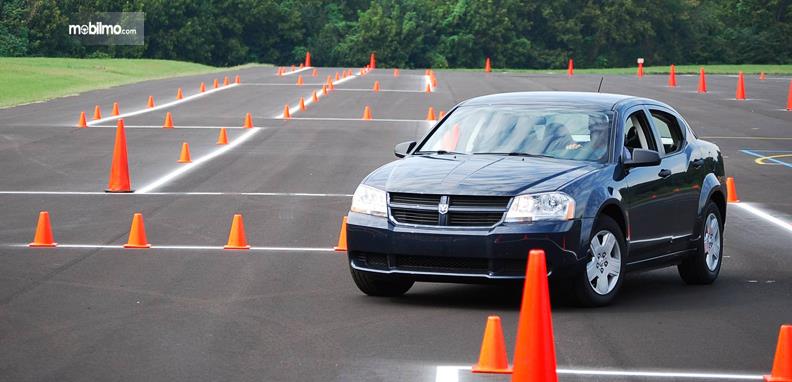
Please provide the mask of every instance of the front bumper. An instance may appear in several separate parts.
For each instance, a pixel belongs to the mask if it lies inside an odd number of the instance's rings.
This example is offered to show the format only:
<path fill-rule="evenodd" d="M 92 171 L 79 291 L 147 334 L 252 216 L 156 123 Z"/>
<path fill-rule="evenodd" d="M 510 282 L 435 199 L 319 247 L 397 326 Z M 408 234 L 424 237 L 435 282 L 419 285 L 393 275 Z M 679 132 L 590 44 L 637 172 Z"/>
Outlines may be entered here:
<path fill-rule="evenodd" d="M 349 260 L 352 268 L 363 271 L 385 274 L 402 275 L 419 280 L 438 281 L 455 281 L 497 279 L 521 279 L 525 276 L 527 254 L 532 249 L 542 249 L 546 253 L 548 273 L 561 274 L 577 269 L 586 257 L 586 251 L 580 251 L 581 227 L 591 225 L 586 219 L 561 222 L 545 222 L 500 224 L 490 228 L 467 228 L 440 226 L 415 226 L 396 224 L 386 219 L 350 212 L 347 225 L 347 240 Z"/>

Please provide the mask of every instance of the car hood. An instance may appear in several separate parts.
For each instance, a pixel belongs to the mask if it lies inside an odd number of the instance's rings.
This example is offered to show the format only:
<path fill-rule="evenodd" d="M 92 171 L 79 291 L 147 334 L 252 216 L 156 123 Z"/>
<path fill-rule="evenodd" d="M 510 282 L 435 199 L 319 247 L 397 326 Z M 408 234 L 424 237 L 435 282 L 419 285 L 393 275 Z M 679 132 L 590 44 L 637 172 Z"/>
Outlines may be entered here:
<path fill-rule="evenodd" d="M 603 166 L 602 164 L 549 158 L 513 157 L 498 155 L 429 155 L 425 156 L 411 156 L 388 164 L 371 173 L 363 183 L 391 192 L 439 194 L 496 195 L 515 195 L 525 191 L 538 192 L 555 190 L 570 181 Z"/>

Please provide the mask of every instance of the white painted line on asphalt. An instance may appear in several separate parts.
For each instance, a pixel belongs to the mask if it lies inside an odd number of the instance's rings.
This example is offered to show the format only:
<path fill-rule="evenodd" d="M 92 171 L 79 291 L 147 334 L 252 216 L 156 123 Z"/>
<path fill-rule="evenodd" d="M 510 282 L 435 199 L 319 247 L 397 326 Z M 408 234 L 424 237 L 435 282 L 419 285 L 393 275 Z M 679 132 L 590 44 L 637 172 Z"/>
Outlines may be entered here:
<path fill-rule="evenodd" d="M 674 378 L 697 379 L 724 380 L 762 380 L 763 376 L 759 375 L 745 374 L 717 373 L 673 371 L 666 372 L 652 371 L 608 370 L 586 369 L 572 369 L 558 368 L 557 373 L 562 375 L 595 376 L 626 377 L 658 378 L 667 379 Z M 470 371 L 471 366 L 436 366 L 435 382 L 459 382 L 459 371 Z"/>
<path fill-rule="evenodd" d="M 113 193 L 94 191 L 0 191 L 0 195 L 107 195 L 120 196 L 124 195 L 131 196 L 138 196 L 142 195 L 147 196 L 236 196 L 287 196 L 310 197 L 352 197 L 352 194 L 332 193 L 301 193 L 291 192 L 293 193 L 279 192 L 149 192 L 144 194 L 134 193 Z"/>
<path fill-rule="evenodd" d="M 379 92 L 383 92 L 406 93 L 422 93 L 426 91 L 410 90 L 387 89 L 380 89 Z M 374 92 L 373 89 L 369 89 L 349 88 L 340 88 L 334 90 L 339 91 L 345 91 L 366 92 Z"/>
<path fill-rule="evenodd" d="M 283 76 L 286 76 L 295 74 L 311 69 L 313 69 L 313 67 L 309 66 L 305 67 L 302 67 L 304 68 L 293 70 L 295 71 L 285 72 L 281 75 Z"/>
<path fill-rule="evenodd" d="M 253 246 L 248 250 L 253 251 L 272 251 L 295 252 L 335 252 L 334 248 L 330 247 L 274 247 L 270 246 L 258 247 Z M 152 245 L 149 249 L 180 250 L 224 250 L 223 246 L 205 246 L 173 245 Z M 123 249 L 123 245 L 84 244 L 59 244 L 55 248 L 68 248 L 91 249 Z M 28 247 L 28 244 L 14 244 L 5 246 L 18 247 Z M 241 253 L 245 250 L 239 250 Z"/>
<path fill-rule="evenodd" d="M 407 119 L 377 119 L 365 120 L 361 118 L 339 118 L 327 117 L 323 118 L 317 117 L 293 117 L 290 119 L 297 120 L 306 120 L 329 121 L 348 121 L 371 122 L 423 122 L 429 124 L 435 123 L 436 121 L 419 120 Z"/>
<path fill-rule="evenodd" d="M 136 193 L 143 194 L 150 192 L 155 189 L 190 171 L 195 168 L 239 146 L 261 130 L 260 128 L 254 128 L 249 128 L 249 130 L 232 141 L 228 144 L 222 146 L 190 163 L 185 164 L 181 166 L 151 183 L 135 191 Z"/>
<path fill-rule="evenodd" d="M 751 213 L 751 214 L 790 232 L 792 233 L 792 223 L 786 221 L 777 217 L 773 216 L 768 213 L 745 202 L 741 202 L 737 203 L 730 203 L 729 206 L 736 206 L 740 208 L 744 211 Z"/>
<path fill-rule="evenodd" d="M 142 114 L 174 106 L 186 102 L 208 95 L 235 87 L 239 85 L 235 83 L 231 83 L 231 84 L 212 89 L 209 89 L 204 92 L 186 96 L 180 100 L 176 100 L 155 106 L 156 107 L 142 109 L 126 113 L 123 113 L 117 116 L 110 116 L 97 120 L 92 120 L 87 122 L 87 126 L 95 126 L 103 122 L 114 121 L 118 119 Z"/>
<path fill-rule="evenodd" d="M 244 86 L 286 86 L 297 87 L 299 86 L 294 83 L 242 83 L 239 85 Z M 320 86 L 325 84 L 323 83 L 304 83 L 303 86 L 317 86 L 322 87 Z"/>

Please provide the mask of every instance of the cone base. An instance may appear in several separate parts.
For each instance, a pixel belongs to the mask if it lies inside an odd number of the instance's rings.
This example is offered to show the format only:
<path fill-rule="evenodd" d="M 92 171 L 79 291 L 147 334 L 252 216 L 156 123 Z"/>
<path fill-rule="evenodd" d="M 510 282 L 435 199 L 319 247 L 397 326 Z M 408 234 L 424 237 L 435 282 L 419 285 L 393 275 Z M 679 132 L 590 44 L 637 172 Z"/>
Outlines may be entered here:
<path fill-rule="evenodd" d="M 250 245 L 242 246 L 235 246 L 225 245 L 223 248 L 227 250 L 246 250 L 251 248 L 251 246 Z"/>
<path fill-rule="evenodd" d="M 192 161 L 190 160 L 177 160 L 177 163 L 192 163 Z"/>
<path fill-rule="evenodd" d="M 770 375 L 765 375 L 764 378 L 764 382 L 792 382 L 792 378 L 778 377 L 774 377 Z"/>
<path fill-rule="evenodd" d="M 151 244 L 138 245 L 136 244 L 126 244 L 122 247 L 124 248 L 131 249 L 144 249 L 151 248 Z"/>
<path fill-rule="evenodd" d="M 736 200 L 727 201 L 727 203 L 738 203 L 742 200 L 738 199 Z"/>
<path fill-rule="evenodd" d="M 104 192 L 109 193 L 132 193 L 135 191 L 133 190 L 119 190 L 105 189 Z"/>
<path fill-rule="evenodd" d="M 495 368 L 479 367 L 478 365 L 474 365 L 471 369 L 472 373 L 476 373 L 499 374 L 512 374 L 513 370 L 512 368 L 500 369 Z"/>
<path fill-rule="evenodd" d="M 29 242 L 28 247 L 42 247 L 40 248 L 49 247 L 56 247 L 57 245 L 57 243 L 45 244 L 47 243 L 37 243 L 33 242 L 35 243 L 30 243 Z"/>
<path fill-rule="evenodd" d="M 346 252 L 349 250 L 346 248 L 344 248 L 336 246 L 335 248 L 334 246 L 334 251 L 339 252 Z"/>

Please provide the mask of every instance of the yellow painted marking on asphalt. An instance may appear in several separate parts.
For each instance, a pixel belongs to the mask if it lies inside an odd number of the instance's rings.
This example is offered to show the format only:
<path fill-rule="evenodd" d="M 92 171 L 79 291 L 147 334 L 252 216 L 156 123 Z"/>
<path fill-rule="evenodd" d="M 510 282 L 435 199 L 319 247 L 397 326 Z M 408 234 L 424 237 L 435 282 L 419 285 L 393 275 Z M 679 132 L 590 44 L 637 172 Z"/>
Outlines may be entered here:
<path fill-rule="evenodd" d="M 755 163 L 759 164 L 760 165 L 778 165 L 781 163 L 766 163 L 767 160 L 771 159 L 775 159 L 785 157 L 792 157 L 792 154 L 777 154 L 779 155 L 774 155 L 766 156 L 755 159 Z"/>

